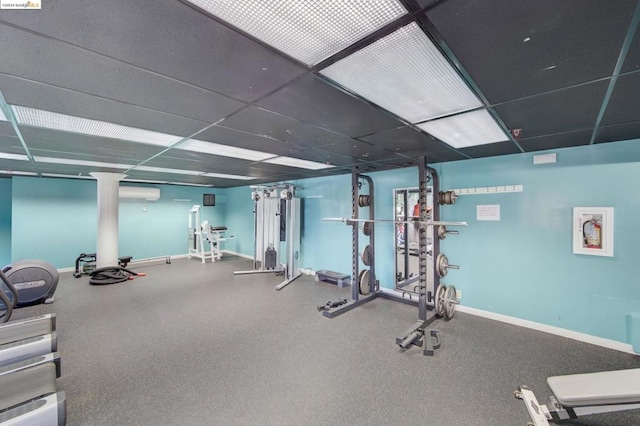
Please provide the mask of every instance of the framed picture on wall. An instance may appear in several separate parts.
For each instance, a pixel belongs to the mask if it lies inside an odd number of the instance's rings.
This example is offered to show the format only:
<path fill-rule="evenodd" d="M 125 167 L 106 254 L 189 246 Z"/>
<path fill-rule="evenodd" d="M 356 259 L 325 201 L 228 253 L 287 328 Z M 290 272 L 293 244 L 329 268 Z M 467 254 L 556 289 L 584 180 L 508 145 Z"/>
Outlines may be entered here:
<path fill-rule="evenodd" d="M 574 207 L 573 212 L 573 253 L 578 254 L 613 257 L 614 253 L 614 209 L 611 207 Z"/>

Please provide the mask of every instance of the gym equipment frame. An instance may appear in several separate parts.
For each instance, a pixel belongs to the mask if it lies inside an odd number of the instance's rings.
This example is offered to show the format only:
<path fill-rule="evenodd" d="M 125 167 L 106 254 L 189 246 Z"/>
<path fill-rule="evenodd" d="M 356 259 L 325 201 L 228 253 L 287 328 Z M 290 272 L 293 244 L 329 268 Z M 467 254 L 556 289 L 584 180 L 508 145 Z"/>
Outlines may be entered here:
<path fill-rule="evenodd" d="M 621 411 L 640 409 L 640 369 L 633 369 L 550 377 L 546 380 L 554 395 L 550 397 L 550 403 L 546 405 L 538 403 L 537 399 L 532 390 L 526 386 L 521 386 L 514 392 L 514 396 L 524 402 L 531 420 L 527 425 L 536 426 L 547 426 L 552 422 L 570 419 L 576 419 L 581 416 Z"/>
<path fill-rule="evenodd" d="M 435 298 L 440 282 L 435 266 L 434 254 L 439 252 L 438 238 L 434 238 L 434 226 L 467 226 L 466 222 L 440 222 L 438 208 L 434 208 L 433 219 L 429 216 L 427 210 L 427 184 L 433 178 L 433 192 L 438 194 L 438 183 L 436 170 L 427 167 L 425 157 L 420 157 L 419 166 L 419 197 L 420 213 L 419 220 L 411 222 L 419 225 L 419 273 L 418 300 L 409 299 L 380 291 L 379 284 L 375 277 L 375 222 L 408 223 L 408 221 L 386 220 L 375 219 L 374 202 L 374 184 L 370 177 L 359 173 L 358 168 L 352 170 L 352 218 L 326 218 L 325 220 L 341 221 L 352 227 L 352 276 L 356 280 L 352 285 L 352 300 L 334 308 L 329 304 L 321 311 L 325 317 L 332 318 L 349 311 L 378 297 L 384 298 L 418 306 L 418 321 L 404 333 L 396 338 L 396 343 L 405 350 L 413 345 L 424 346 L 424 355 L 433 355 L 435 349 L 439 347 L 440 343 L 437 330 L 425 330 L 438 316 L 437 312 L 444 312 L 448 318 L 452 317 L 456 307 L 455 289 L 451 286 L 443 292 L 441 298 Z M 363 252 L 362 260 L 370 269 L 359 270 L 360 255 L 359 250 L 359 223 L 363 223 L 363 230 L 370 239 L 370 243 Z M 369 219 L 359 219 L 359 207 L 368 207 Z M 434 248 L 430 253 L 427 249 L 427 238 L 429 231 L 434 241 Z M 367 183 L 369 194 L 363 195 L 359 193 L 363 183 Z"/>
<path fill-rule="evenodd" d="M 296 186 L 288 184 L 283 184 L 251 186 L 252 192 L 251 196 L 254 203 L 254 246 L 253 269 L 245 271 L 235 271 L 234 275 L 266 273 L 274 273 L 285 276 L 284 281 L 277 285 L 275 289 L 279 291 L 302 275 L 299 266 L 300 256 L 301 199 L 296 196 Z M 280 263 L 279 252 L 281 247 L 281 243 L 285 243 L 286 249 L 285 264 Z"/>

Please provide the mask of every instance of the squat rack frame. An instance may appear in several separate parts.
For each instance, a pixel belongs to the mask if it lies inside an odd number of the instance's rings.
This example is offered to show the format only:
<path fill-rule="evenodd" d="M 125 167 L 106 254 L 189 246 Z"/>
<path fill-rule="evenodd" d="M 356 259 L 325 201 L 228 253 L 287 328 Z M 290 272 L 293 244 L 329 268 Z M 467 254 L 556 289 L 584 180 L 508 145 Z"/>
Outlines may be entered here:
<path fill-rule="evenodd" d="M 449 225 L 466 226 L 465 222 L 440 222 L 438 197 L 439 193 L 439 182 L 436 170 L 427 166 L 426 157 L 422 156 L 419 159 L 419 203 L 420 209 L 419 222 L 419 280 L 417 300 L 381 291 L 375 272 L 375 222 L 388 222 L 375 219 L 375 209 L 374 184 L 371 177 L 361 174 L 357 166 L 352 171 L 352 217 L 343 220 L 352 228 L 352 300 L 335 308 L 322 310 L 323 315 L 328 318 L 333 318 L 380 297 L 418 307 L 418 321 L 394 340 L 404 350 L 412 345 L 423 346 L 423 354 L 431 356 L 440 345 L 438 330 L 426 330 L 437 318 L 435 307 L 435 295 L 440 284 L 440 278 L 435 267 L 435 257 L 439 252 L 439 240 L 434 231 L 434 225 Z M 369 226 L 369 237 L 370 269 L 368 286 L 364 288 L 367 295 L 361 295 L 359 259 L 359 227 L 361 222 Z M 368 185 L 369 219 L 360 219 L 359 213 L 360 190 L 363 182 Z M 432 180 L 434 201 L 432 216 L 430 217 L 427 211 L 428 184 Z M 428 250 L 427 240 L 430 234 L 432 239 L 432 250 Z"/>

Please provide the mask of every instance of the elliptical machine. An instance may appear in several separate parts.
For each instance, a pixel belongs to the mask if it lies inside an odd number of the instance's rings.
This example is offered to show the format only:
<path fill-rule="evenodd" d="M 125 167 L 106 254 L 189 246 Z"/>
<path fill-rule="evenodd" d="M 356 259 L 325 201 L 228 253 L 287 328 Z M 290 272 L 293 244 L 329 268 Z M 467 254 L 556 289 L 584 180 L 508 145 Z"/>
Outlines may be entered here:
<path fill-rule="evenodd" d="M 2 291 L 0 291 L 0 311 L 4 311 L 0 315 L 0 322 L 4 322 L 8 321 L 12 313 L 13 309 L 43 303 L 53 303 L 53 298 L 59 279 L 58 271 L 50 264 L 46 262 L 38 260 L 22 260 L 8 265 L 0 271 L 0 287 L 2 287 Z"/>

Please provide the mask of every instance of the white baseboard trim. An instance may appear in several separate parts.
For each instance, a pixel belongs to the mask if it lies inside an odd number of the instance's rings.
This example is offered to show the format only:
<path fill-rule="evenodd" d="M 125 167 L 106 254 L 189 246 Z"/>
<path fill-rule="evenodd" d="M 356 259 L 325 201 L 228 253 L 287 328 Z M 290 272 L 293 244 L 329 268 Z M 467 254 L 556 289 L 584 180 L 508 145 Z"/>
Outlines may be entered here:
<path fill-rule="evenodd" d="M 222 253 L 227 253 L 225 254 L 233 255 L 241 257 L 248 259 L 253 260 L 253 256 L 242 253 L 237 252 L 228 250 L 224 249 L 226 250 L 222 250 Z"/>
<path fill-rule="evenodd" d="M 522 319 L 486 311 L 461 305 L 458 305 L 457 310 L 469 314 L 506 323 L 531 329 L 595 345 L 631 354 L 638 355 L 633 349 L 632 345 L 570 330 Z"/>

